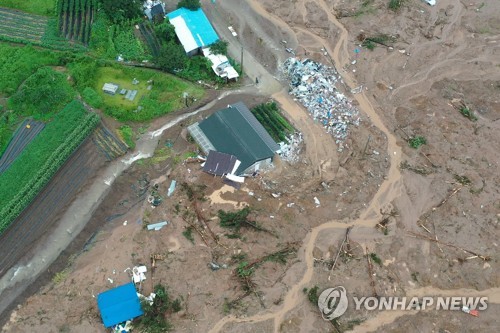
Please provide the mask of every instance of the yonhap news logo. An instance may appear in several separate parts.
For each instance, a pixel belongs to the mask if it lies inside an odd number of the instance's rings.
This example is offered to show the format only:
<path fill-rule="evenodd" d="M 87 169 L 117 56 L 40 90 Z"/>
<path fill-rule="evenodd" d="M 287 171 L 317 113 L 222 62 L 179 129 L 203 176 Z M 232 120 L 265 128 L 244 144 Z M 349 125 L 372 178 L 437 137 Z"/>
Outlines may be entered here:
<path fill-rule="evenodd" d="M 488 297 L 449 296 L 449 297 L 434 296 L 414 297 L 387 296 L 375 297 L 359 297 L 353 296 L 351 304 L 355 310 L 367 310 L 365 311 L 386 310 L 402 310 L 406 311 L 415 310 L 424 310 L 428 309 L 454 311 L 462 310 L 462 311 L 472 315 L 477 316 L 479 311 L 483 311 L 487 309 L 488 305 Z M 337 287 L 325 289 L 319 296 L 318 301 L 318 306 L 321 312 L 323 319 L 330 321 L 343 315 L 346 311 L 350 303 L 346 289 L 342 285 Z"/>

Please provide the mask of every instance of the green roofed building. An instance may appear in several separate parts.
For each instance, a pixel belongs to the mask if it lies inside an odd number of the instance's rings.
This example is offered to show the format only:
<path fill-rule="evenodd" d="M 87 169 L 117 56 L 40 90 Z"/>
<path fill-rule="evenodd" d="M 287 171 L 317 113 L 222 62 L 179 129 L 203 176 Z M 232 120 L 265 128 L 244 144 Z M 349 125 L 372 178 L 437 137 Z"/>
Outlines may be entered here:
<path fill-rule="evenodd" d="M 188 131 L 204 152 L 207 154 L 212 150 L 236 156 L 241 163 L 236 172 L 237 175 L 251 174 L 263 167 L 270 165 L 274 156 L 279 150 L 279 146 L 271 137 L 264 128 L 250 111 L 241 101 L 215 113 L 201 122 L 192 125 L 188 127 Z"/>

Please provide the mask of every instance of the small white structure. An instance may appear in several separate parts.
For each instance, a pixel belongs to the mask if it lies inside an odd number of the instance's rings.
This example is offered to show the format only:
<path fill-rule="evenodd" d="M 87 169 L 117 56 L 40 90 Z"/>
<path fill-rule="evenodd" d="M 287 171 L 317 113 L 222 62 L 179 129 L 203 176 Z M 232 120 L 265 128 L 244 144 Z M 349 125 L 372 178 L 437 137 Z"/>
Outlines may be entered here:
<path fill-rule="evenodd" d="M 145 266 L 136 266 L 132 269 L 133 275 L 133 279 L 134 283 L 139 283 L 147 279 L 145 274 L 147 271 L 147 267 Z"/>
<path fill-rule="evenodd" d="M 119 87 L 117 84 L 111 83 L 105 83 L 102 89 L 104 92 L 111 95 L 115 95 Z"/>
<path fill-rule="evenodd" d="M 205 57 L 209 59 L 213 65 L 212 66 L 213 71 L 219 76 L 223 78 L 232 79 L 238 79 L 239 75 L 229 62 L 229 60 L 226 56 L 218 54 L 213 54 L 209 48 L 203 48 L 202 51 Z"/>
<path fill-rule="evenodd" d="M 436 0 L 424 0 L 426 3 L 432 6 L 435 6 L 436 4 Z"/>

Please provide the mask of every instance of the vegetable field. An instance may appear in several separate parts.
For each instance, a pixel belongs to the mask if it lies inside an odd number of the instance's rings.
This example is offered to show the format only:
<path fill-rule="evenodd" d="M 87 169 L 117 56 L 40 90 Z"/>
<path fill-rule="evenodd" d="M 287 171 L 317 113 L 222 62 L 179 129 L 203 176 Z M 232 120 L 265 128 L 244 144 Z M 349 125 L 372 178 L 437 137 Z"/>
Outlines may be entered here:
<path fill-rule="evenodd" d="M 21 124 L 14 134 L 7 148 L 0 158 L 0 174 L 6 170 L 22 152 L 27 145 L 42 131 L 45 126 L 45 124 L 41 122 L 38 122 L 27 119 Z"/>
<path fill-rule="evenodd" d="M 267 131 L 276 142 L 282 142 L 280 141 L 288 142 L 287 136 L 294 133 L 294 128 L 287 121 L 282 115 L 276 103 L 274 102 L 269 102 L 255 106 L 251 111 L 254 115 Z"/>
<path fill-rule="evenodd" d="M 14 42 L 18 42 L 40 44 L 42 43 L 42 37 L 44 36 L 47 25 L 48 19 L 42 16 L 24 13 L 0 7 L 0 37 L 5 40 Z"/>
<path fill-rule="evenodd" d="M 95 144 L 98 150 L 105 156 L 108 161 L 110 161 L 116 158 L 125 154 L 128 149 L 126 145 L 121 141 L 114 136 L 107 128 L 102 125 L 100 125 L 96 130 L 92 138 L 92 140 Z"/>
<path fill-rule="evenodd" d="M 57 6 L 57 11 L 59 16 L 58 27 L 62 36 L 69 40 L 87 45 L 90 38 L 92 24 L 97 7 L 97 0 L 59 0 Z"/>
<path fill-rule="evenodd" d="M 54 14 L 54 11 L 56 0 L 29 0 L 25 1 L 13 0 L 0 0 L 0 7 L 6 7 L 19 10 L 24 12 L 36 14 L 41 15 L 46 15 L 50 16 Z"/>
<path fill-rule="evenodd" d="M 160 48 L 160 44 L 151 25 L 149 21 L 145 21 L 147 22 L 142 22 L 139 26 L 142 37 L 147 46 L 150 51 L 151 55 L 155 57 L 159 57 Z"/>
<path fill-rule="evenodd" d="M 25 209 L 84 140 L 94 129 L 100 119 L 96 114 L 87 112 L 80 102 L 73 101 L 54 117 L 53 121 L 46 125 L 45 129 L 25 148 L 23 152 L 0 177 L 0 201 L 2 205 L 0 209 L 0 233 L 6 230 L 15 218 Z"/>
<path fill-rule="evenodd" d="M 50 233 L 51 227 L 56 224 L 63 211 L 76 197 L 81 190 L 91 182 L 97 172 L 106 162 L 103 156 L 97 150 L 91 140 L 86 140 L 59 170 L 47 185 L 32 202 L 0 237 L 0 273 L 0 277 L 4 274 L 13 266 L 19 263 L 19 261 L 43 235 Z"/>

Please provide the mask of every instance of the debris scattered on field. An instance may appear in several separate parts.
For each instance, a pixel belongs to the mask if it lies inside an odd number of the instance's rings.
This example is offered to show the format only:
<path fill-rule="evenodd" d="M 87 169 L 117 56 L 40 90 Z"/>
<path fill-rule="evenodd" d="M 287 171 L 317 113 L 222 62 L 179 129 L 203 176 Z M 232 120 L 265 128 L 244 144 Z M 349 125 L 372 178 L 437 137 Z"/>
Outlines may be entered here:
<path fill-rule="evenodd" d="M 147 229 L 149 230 L 153 230 L 157 231 L 161 229 L 165 226 L 169 224 L 170 223 L 166 221 L 162 221 L 162 222 L 147 225 Z"/>
<path fill-rule="evenodd" d="M 292 164 L 298 162 L 299 156 L 302 146 L 303 138 L 301 132 L 297 132 L 287 138 L 288 142 L 287 143 L 283 142 L 279 143 L 280 147 L 280 154 L 281 159 Z"/>
<path fill-rule="evenodd" d="M 288 208 L 292 207 L 295 203 L 291 202 L 293 203 L 288 203 L 287 206 Z"/>
<path fill-rule="evenodd" d="M 132 270 L 133 275 L 133 279 L 134 283 L 139 283 L 147 279 L 145 274 L 147 271 L 147 267 L 145 266 L 135 266 Z"/>
<path fill-rule="evenodd" d="M 281 193 L 279 192 L 277 193 L 271 193 L 271 195 L 275 198 L 279 198 L 281 195 Z"/>
<path fill-rule="evenodd" d="M 133 323 L 129 320 L 128 320 L 124 323 L 120 323 L 113 327 L 113 333 L 121 333 L 125 332 L 127 333 L 131 331 L 133 327 L 132 324 Z M 152 306 L 152 303 L 151 304 Z"/>
<path fill-rule="evenodd" d="M 226 266 L 228 265 L 224 264 L 221 265 L 214 261 L 213 261 L 208 264 L 209 268 L 213 271 L 216 271 L 222 268 L 225 269 L 228 267 Z"/>
<path fill-rule="evenodd" d="M 254 196 L 254 192 L 251 191 L 247 193 L 249 194 L 247 195 Z"/>
<path fill-rule="evenodd" d="M 173 193 L 175 189 L 176 185 L 176 180 L 172 180 L 167 193 L 167 196 L 170 197 Z"/>
<path fill-rule="evenodd" d="M 316 62 L 309 59 L 300 60 L 292 57 L 287 59 L 282 66 L 282 70 L 290 82 L 290 89 L 289 93 L 294 96 L 303 104 L 314 119 L 320 121 L 327 131 L 335 137 L 339 152 L 343 150 L 343 143 L 348 134 L 348 125 L 359 125 L 360 118 L 357 110 L 345 96 L 336 89 L 336 84 L 341 78 L 334 68 Z"/>
<path fill-rule="evenodd" d="M 138 296 L 141 301 L 148 301 L 148 302 L 152 307 L 154 300 L 154 299 L 156 296 L 156 294 L 152 292 L 148 297 L 147 295 L 147 297 L 139 293 L 137 293 Z"/>
<path fill-rule="evenodd" d="M 108 277 L 108 281 L 112 284 L 114 283 L 113 279 L 109 278 Z"/>
<path fill-rule="evenodd" d="M 128 222 L 127 220 L 123 222 L 123 225 L 126 226 Z"/>
<path fill-rule="evenodd" d="M 319 207 L 320 206 L 320 202 L 318 198 L 316 197 L 314 197 L 314 201 L 316 205 L 316 207 Z"/>

